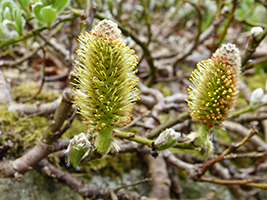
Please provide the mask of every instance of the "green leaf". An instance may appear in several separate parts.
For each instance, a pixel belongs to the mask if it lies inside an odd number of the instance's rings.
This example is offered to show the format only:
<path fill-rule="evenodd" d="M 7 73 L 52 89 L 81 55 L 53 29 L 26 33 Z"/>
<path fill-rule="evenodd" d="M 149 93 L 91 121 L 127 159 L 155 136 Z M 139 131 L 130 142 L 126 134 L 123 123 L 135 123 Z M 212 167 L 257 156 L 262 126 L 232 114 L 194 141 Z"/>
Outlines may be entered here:
<path fill-rule="evenodd" d="M 50 6 L 45 6 L 47 7 L 43 7 L 40 11 L 41 16 L 43 20 L 47 25 L 49 27 L 51 27 L 52 22 L 57 18 L 57 13 L 55 9 Z"/>
<path fill-rule="evenodd" d="M 11 11 L 9 7 L 6 7 L 4 10 L 3 15 L 4 19 L 11 20 L 12 20 L 12 18 Z"/>
<path fill-rule="evenodd" d="M 14 2 L 10 0 L 4 0 L 1 2 L 1 6 L 2 10 L 5 10 L 6 6 L 7 7 L 12 11 L 15 6 L 16 6 Z"/>
<path fill-rule="evenodd" d="M 22 31 L 25 25 L 26 21 L 22 15 L 21 10 L 19 8 L 15 8 L 13 11 L 13 15 L 14 15 L 15 22 L 17 29 L 17 30 L 20 36 L 21 34 L 22 36 Z"/>
<path fill-rule="evenodd" d="M 23 9 L 28 13 L 32 12 L 31 11 L 29 7 L 30 7 L 30 0 L 17 0 Z"/>
<path fill-rule="evenodd" d="M 73 148 L 69 153 L 68 157 L 69 161 L 69 163 L 75 167 L 75 168 L 78 167 L 85 153 L 84 149 L 80 146 Z"/>
<path fill-rule="evenodd" d="M 107 0 L 107 5 L 109 10 L 112 12 L 114 6 L 113 5 L 114 1 L 110 0 Z"/>
<path fill-rule="evenodd" d="M 33 10 L 34 14 L 38 21 L 43 22 L 44 22 L 44 21 L 41 15 L 41 11 L 40 13 L 41 9 L 45 6 L 40 2 L 35 4 L 34 5 Z"/>
<path fill-rule="evenodd" d="M 13 27 L 17 32 L 19 32 L 17 27 L 14 21 L 13 21 L 6 19 L 3 21 L 3 25 L 5 26 L 9 25 Z"/>
<path fill-rule="evenodd" d="M 66 6 L 68 2 L 68 0 L 55 0 L 55 1 L 52 7 L 56 9 L 58 13 L 59 12 L 62 11 Z"/>
<path fill-rule="evenodd" d="M 44 6 L 50 5 L 49 4 L 50 0 L 49 2 L 46 0 L 41 0 L 41 1 Z M 40 1 L 40 0 L 39 0 L 39 1 Z"/>

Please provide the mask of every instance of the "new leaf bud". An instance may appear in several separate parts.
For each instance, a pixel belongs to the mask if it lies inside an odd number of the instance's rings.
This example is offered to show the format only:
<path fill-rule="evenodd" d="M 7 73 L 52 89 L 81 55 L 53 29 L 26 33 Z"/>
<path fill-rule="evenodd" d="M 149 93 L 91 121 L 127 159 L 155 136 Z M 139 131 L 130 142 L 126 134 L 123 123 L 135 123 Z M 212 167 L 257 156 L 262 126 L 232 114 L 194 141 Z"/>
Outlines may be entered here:
<path fill-rule="evenodd" d="M 67 154 L 67 165 L 72 165 L 76 168 L 78 167 L 84 157 L 85 157 L 90 153 L 91 149 L 91 144 L 88 140 L 84 133 L 80 133 L 79 135 L 76 135 L 71 139 L 67 149 L 65 153 Z"/>
<path fill-rule="evenodd" d="M 180 138 L 181 134 L 180 132 L 176 132 L 171 128 L 169 129 L 167 129 L 160 134 L 158 138 L 154 141 L 154 146 L 156 150 L 164 150 L 169 148 L 173 146 L 177 141 Z"/>

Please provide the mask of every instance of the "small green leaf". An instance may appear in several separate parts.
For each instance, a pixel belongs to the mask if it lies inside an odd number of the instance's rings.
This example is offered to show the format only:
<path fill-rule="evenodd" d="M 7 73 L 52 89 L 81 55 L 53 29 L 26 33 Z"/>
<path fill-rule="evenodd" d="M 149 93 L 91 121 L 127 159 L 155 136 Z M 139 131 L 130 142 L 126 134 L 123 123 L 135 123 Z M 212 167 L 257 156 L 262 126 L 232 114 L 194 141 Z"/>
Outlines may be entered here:
<path fill-rule="evenodd" d="M 49 27 L 51 27 L 52 22 L 57 18 L 57 13 L 55 9 L 50 6 L 45 6 L 47 7 L 43 7 L 40 12 L 41 15 L 43 20 L 47 25 Z"/>
<path fill-rule="evenodd" d="M 16 6 L 14 2 L 10 0 L 4 0 L 1 2 L 1 6 L 2 10 L 5 10 L 6 6 L 7 7 L 12 11 L 15 6 Z"/>
<path fill-rule="evenodd" d="M 40 13 L 41 9 L 45 6 L 40 2 L 35 4 L 34 5 L 33 10 L 34 14 L 38 21 L 43 22 L 44 22 L 44 21 Z"/>
<path fill-rule="evenodd" d="M 49 2 L 46 0 L 41 0 L 41 1 L 44 6 L 50 5 L 49 4 L 50 0 Z M 40 1 L 40 0 L 39 0 L 39 1 Z"/>
<path fill-rule="evenodd" d="M 30 13 L 31 12 L 29 6 L 30 8 L 30 0 L 17 0 L 23 9 L 28 13 Z"/>
<path fill-rule="evenodd" d="M 12 20 L 12 18 L 11 11 L 9 7 L 6 7 L 4 10 L 3 15 L 4 19 L 8 20 Z"/>
<path fill-rule="evenodd" d="M 68 0 L 55 0 L 55 1 L 52 7 L 56 9 L 58 13 L 59 12 L 62 11 L 66 6 L 68 2 Z"/>
<path fill-rule="evenodd" d="M 14 15 L 15 22 L 17 29 L 16 29 L 20 36 L 21 34 L 22 36 L 22 31 L 25 25 L 26 21 L 22 15 L 21 10 L 19 8 L 15 8 L 13 11 L 13 15 Z"/>
<path fill-rule="evenodd" d="M 18 32 L 17 26 L 16 26 L 15 22 L 7 19 L 6 18 L 3 22 L 4 27 L 8 26 L 7 25 L 11 26 Z"/>
<path fill-rule="evenodd" d="M 84 149 L 80 146 L 76 146 L 78 147 L 73 148 L 69 153 L 68 157 L 69 161 L 70 164 L 74 166 L 72 167 L 76 167 L 74 168 L 78 167 L 85 153 Z"/>

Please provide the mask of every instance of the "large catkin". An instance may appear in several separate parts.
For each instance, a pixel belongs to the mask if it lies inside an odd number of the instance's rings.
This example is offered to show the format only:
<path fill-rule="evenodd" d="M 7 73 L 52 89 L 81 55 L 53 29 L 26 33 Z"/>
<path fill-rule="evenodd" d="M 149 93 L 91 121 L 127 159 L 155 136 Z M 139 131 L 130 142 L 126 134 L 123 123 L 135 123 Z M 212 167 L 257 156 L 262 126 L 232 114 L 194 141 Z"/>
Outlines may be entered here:
<path fill-rule="evenodd" d="M 137 57 L 134 53 L 123 41 L 121 37 L 121 32 L 115 23 L 109 20 L 102 20 L 90 33 L 81 34 L 78 39 L 80 47 L 77 51 L 78 56 L 80 57 L 77 63 L 76 71 L 77 83 L 74 91 L 77 96 L 74 102 L 78 106 L 78 111 L 83 117 L 89 128 L 94 129 L 97 136 L 94 144 L 99 154 L 103 155 L 107 153 L 111 144 L 112 130 L 116 127 L 124 126 L 131 121 L 131 114 L 134 102 L 138 99 L 138 90 L 136 87 L 138 80 L 134 75 L 136 72 L 135 68 L 137 64 Z"/>

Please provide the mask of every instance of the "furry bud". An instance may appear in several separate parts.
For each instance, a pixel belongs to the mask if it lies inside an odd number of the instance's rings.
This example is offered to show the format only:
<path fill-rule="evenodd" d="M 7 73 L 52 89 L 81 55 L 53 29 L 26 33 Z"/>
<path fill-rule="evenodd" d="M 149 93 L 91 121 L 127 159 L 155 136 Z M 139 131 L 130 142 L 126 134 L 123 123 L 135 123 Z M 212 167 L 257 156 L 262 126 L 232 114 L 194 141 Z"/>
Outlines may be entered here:
<path fill-rule="evenodd" d="M 158 138 L 154 141 L 154 146 L 156 150 L 164 150 L 169 148 L 173 146 L 177 141 L 180 138 L 181 134 L 182 133 L 176 132 L 170 128 L 171 129 L 167 129 L 160 134 Z"/>

